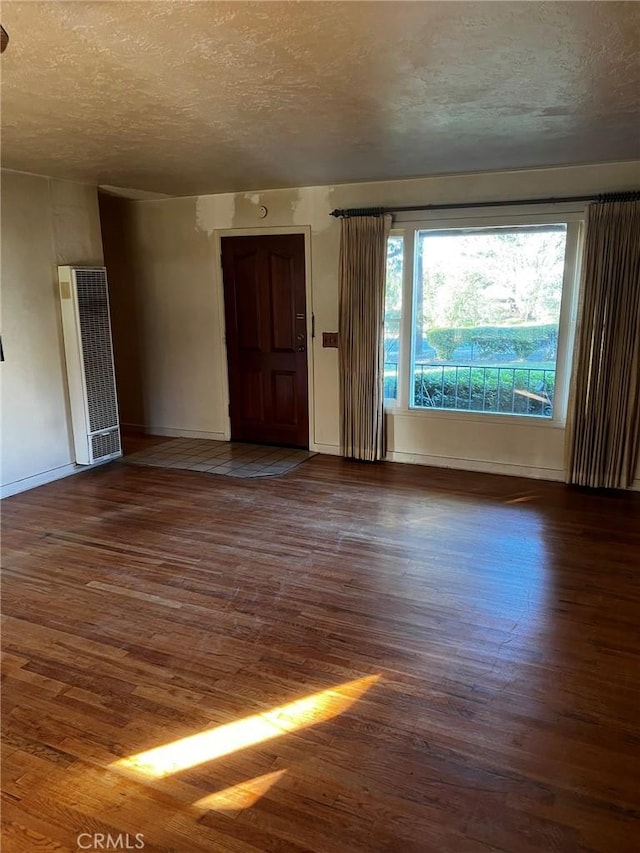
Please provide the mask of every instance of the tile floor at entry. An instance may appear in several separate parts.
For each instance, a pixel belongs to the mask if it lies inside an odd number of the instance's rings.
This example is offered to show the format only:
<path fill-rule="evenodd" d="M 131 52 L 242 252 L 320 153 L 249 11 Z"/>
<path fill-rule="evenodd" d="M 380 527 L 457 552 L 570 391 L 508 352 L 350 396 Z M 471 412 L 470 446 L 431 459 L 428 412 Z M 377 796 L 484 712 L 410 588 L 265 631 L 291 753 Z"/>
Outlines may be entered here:
<path fill-rule="evenodd" d="M 126 463 L 165 468 L 174 468 L 205 472 L 240 478 L 248 478 L 283 475 L 316 454 L 308 450 L 202 439 L 173 438 L 165 442 L 133 453 L 123 458 Z"/>

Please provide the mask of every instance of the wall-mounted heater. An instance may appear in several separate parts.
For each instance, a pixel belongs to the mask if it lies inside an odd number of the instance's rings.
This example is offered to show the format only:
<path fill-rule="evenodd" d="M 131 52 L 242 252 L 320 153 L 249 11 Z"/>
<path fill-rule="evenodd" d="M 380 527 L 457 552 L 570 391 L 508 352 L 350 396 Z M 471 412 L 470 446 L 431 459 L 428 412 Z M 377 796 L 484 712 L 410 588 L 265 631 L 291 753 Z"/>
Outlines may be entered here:
<path fill-rule="evenodd" d="M 60 289 L 63 330 L 76 462 L 83 465 L 106 461 L 122 455 L 111 334 L 106 268 L 101 267 L 58 266 L 58 273 Z"/>

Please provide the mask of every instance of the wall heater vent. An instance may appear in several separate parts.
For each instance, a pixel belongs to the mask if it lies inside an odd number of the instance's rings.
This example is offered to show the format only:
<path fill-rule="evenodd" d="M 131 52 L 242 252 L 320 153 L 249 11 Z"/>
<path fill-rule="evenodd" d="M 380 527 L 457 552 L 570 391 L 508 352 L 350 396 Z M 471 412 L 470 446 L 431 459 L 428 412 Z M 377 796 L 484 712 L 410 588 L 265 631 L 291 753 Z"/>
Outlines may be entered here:
<path fill-rule="evenodd" d="M 83 267 L 59 266 L 58 271 L 60 289 L 64 342 L 76 460 L 77 464 L 91 464 L 122 456 L 111 334 L 106 269 L 101 267 Z"/>

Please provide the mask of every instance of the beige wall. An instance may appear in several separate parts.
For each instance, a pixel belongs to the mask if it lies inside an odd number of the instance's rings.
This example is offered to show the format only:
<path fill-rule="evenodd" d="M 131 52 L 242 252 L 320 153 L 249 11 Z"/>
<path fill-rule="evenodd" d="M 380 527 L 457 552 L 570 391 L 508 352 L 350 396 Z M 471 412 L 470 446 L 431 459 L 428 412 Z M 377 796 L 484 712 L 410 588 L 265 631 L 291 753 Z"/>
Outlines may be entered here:
<path fill-rule="evenodd" d="M 57 285 L 57 264 L 103 264 L 96 189 L 87 186 L 20 173 L 2 171 L 1 288 L 2 334 L 6 361 L 0 365 L 1 387 L 1 479 L 3 496 L 74 471 Z"/>
<path fill-rule="evenodd" d="M 140 300 L 139 289 L 136 285 L 140 278 L 135 268 L 135 247 L 132 239 L 131 208 L 126 202 L 117 197 L 99 194 L 99 204 L 105 261 L 108 265 L 110 310 L 113 339 L 118 344 L 114 348 L 114 360 L 121 417 L 126 413 L 125 420 L 131 424 L 144 424 L 146 420 L 144 403 L 145 393 L 142 381 L 142 354 L 141 337 L 139 325 L 144 307 Z"/>
<path fill-rule="evenodd" d="M 195 230 L 195 199 L 175 199 L 166 207 L 139 208 L 138 203 L 101 197 L 101 208 L 106 261 L 109 275 L 114 349 L 121 419 L 124 425 L 152 427 L 156 432 L 180 433 L 222 437 L 223 425 L 221 418 L 219 389 L 222 366 L 219 355 L 218 315 L 216 290 L 212 280 L 212 243 L 206 233 Z M 128 225 L 122 228 L 123 215 Z"/>
<path fill-rule="evenodd" d="M 135 287 L 136 312 L 119 323 L 116 333 L 116 351 L 126 352 L 135 334 L 140 343 L 138 404 L 131 394 L 121 397 L 121 419 L 159 433 L 198 434 L 223 438 L 228 428 L 224 349 L 220 342 L 222 300 L 218 252 L 219 233 L 230 229 L 308 227 L 311 235 L 311 306 L 317 322 L 312 357 L 313 415 L 311 445 L 325 452 L 339 452 L 337 351 L 321 348 L 321 332 L 337 330 L 337 288 L 339 223 L 328 215 L 333 208 L 378 205 L 393 206 L 588 194 L 637 186 L 640 178 L 638 162 L 425 178 L 410 180 L 148 201 L 126 202 L 129 240 L 125 262 L 135 277 L 117 278 L 118 251 L 114 267 L 107 251 L 113 299 L 123 299 L 114 291 Z M 558 479 L 562 478 L 564 431 L 562 426 L 420 411 L 389 416 L 392 459 Z M 266 220 L 257 215 L 260 204 L 269 208 Z"/>

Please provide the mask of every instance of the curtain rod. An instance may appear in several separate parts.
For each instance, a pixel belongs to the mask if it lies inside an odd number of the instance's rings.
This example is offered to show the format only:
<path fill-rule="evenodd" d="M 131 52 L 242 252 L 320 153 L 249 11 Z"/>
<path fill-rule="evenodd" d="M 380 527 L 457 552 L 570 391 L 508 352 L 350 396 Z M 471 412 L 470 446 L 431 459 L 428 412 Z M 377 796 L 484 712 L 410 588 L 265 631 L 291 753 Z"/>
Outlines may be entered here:
<path fill-rule="evenodd" d="M 373 216 L 414 211 L 429 211 L 463 209 L 485 208 L 509 206 L 552 204 L 560 204 L 582 202 L 606 203 L 636 201 L 640 201 L 640 190 L 631 190 L 593 195 L 531 199 L 505 200 L 489 202 L 464 202 L 452 204 L 418 205 L 412 206 L 335 209 L 329 214 L 337 218 L 344 217 Z"/>

